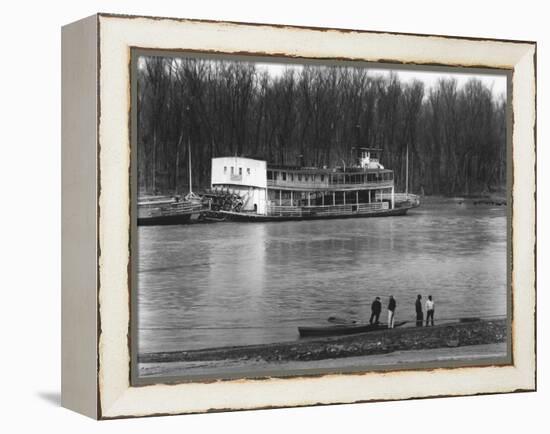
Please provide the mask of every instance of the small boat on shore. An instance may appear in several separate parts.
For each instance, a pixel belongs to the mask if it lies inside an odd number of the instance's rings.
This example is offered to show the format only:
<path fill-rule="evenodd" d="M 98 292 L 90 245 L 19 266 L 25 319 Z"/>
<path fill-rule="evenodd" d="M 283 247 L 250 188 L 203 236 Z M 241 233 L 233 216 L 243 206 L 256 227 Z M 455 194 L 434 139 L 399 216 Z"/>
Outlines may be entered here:
<path fill-rule="evenodd" d="M 353 334 L 369 332 L 383 330 L 387 330 L 388 328 L 387 324 L 380 323 L 378 324 L 342 324 L 326 326 L 304 326 L 298 327 L 298 331 L 301 337 L 310 337 L 333 336 Z M 394 323 L 394 328 L 402 326 L 407 322 L 405 321 Z"/>

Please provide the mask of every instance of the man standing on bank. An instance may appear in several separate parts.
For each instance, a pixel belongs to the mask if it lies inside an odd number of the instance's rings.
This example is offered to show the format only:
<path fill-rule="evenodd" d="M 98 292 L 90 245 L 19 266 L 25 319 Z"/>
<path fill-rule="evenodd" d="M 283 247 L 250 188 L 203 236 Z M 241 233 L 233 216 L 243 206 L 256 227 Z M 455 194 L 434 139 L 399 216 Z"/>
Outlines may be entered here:
<path fill-rule="evenodd" d="M 394 328 L 395 311 L 396 307 L 396 301 L 392 294 L 389 299 L 388 310 L 388 328 Z"/>
<path fill-rule="evenodd" d="M 434 326 L 434 302 L 431 295 L 429 295 L 428 299 L 426 302 L 426 308 L 427 312 L 426 321 L 426 326 L 428 326 L 431 319 L 431 325 Z"/>
<path fill-rule="evenodd" d="M 380 297 L 376 297 L 372 304 L 371 305 L 371 316 L 369 322 L 372 326 L 372 324 L 378 325 L 379 323 L 379 317 L 381 312 L 382 306 L 380 301 Z"/>
<path fill-rule="evenodd" d="M 416 326 L 418 327 L 422 327 L 423 325 L 423 317 L 422 304 L 421 300 L 422 296 L 419 294 L 416 301 L 415 305 L 416 311 Z"/>

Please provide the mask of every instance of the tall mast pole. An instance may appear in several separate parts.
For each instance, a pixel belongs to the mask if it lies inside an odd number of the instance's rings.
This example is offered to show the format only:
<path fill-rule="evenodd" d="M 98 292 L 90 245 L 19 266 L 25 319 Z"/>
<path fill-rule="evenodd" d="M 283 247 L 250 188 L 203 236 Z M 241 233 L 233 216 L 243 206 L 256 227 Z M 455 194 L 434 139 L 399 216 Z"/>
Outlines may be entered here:
<path fill-rule="evenodd" d="M 406 180 L 405 193 L 408 194 L 408 180 L 409 176 L 408 172 L 409 158 L 409 147 L 407 142 L 406 153 Z"/>
<path fill-rule="evenodd" d="M 180 139 L 180 143 L 178 143 L 178 147 L 176 151 L 176 155 L 175 172 L 175 195 L 179 194 L 178 193 L 178 189 L 179 167 L 179 160 L 180 156 L 179 149 L 179 145 L 181 142 L 181 140 Z"/>
<path fill-rule="evenodd" d="M 187 132 L 188 136 L 188 158 L 189 184 L 189 193 L 192 193 L 192 174 L 191 155 L 190 128 L 191 128 L 190 111 L 190 107 L 191 106 L 187 105 L 185 110 L 186 110 L 188 122 L 189 122 L 189 127 Z"/>
<path fill-rule="evenodd" d="M 192 193 L 192 171 L 191 156 L 191 152 L 190 139 L 188 136 L 188 155 L 189 175 L 189 193 Z"/>

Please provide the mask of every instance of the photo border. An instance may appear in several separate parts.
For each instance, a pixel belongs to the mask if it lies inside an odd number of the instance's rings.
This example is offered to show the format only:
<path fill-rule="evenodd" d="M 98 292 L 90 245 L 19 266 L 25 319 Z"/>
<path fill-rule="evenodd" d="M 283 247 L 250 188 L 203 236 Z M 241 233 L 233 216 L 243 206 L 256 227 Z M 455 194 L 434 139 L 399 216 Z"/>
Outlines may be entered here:
<path fill-rule="evenodd" d="M 396 371 L 409 371 L 425 369 L 496 366 L 513 365 L 512 356 L 511 322 L 512 306 L 511 275 L 511 236 L 512 206 L 507 207 L 506 218 L 506 320 L 507 324 L 506 355 L 498 357 L 489 357 L 443 361 L 414 362 L 388 365 L 352 366 L 333 368 L 309 368 L 284 370 L 265 370 L 226 374 L 222 373 L 209 374 L 175 375 L 140 377 L 138 371 L 138 299 L 137 295 L 139 246 L 137 236 L 138 168 L 137 135 L 137 63 L 140 56 L 182 58 L 271 63 L 295 65 L 350 67 L 366 68 L 370 73 L 380 69 L 396 71 L 416 71 L 444 73 L 457 73 L 487 75 L 499 75 L 506 78 L 507 87 L 505 120 L 506 124 L 506 145 L 507 162 L 511 162 L 512 144 L 511 140 L 513 128 L 511 116 L 511 87 L 512 71 L 508 69 L 494 68 L 481 68 L 392 64 L 384 63 L 371 63 L 362 61 L 338 60 L 323 61 L 296 57 L 288 59 L 277 56 L 261 56 L 255 53 L 235 55 L 217 52 L 211 53 L 150 49 L 139 47 L 130 47 L 130 83 L 131 105 L 130 128 L 130 180 L 131 230 L 130 234 L 131 252 L 130 299 L 130 322 L 129 327 L 131 364 L 130 369 L 130 383 L 133 387 L 151 384 L 174 384 L 201 381 L 268 378 L 273 377 L 277 378 L 317 376 L 336 372 L 340 374 L 354 374 L 366 372 Z M 511 180 L 513 169 L 513 164 L 507 164 L 506 175 Z M 511 203 L 511 190 L 507 182 L 506 192 L 507 202 Z"/>

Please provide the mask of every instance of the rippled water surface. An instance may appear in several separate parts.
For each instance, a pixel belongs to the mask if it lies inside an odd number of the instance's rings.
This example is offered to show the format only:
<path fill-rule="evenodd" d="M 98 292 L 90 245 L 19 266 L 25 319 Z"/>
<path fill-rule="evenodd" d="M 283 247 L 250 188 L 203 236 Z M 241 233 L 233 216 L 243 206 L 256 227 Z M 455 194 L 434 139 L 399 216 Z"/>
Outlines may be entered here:
<path fill-rule="evenodd" d="M 417 294 L 433 295 L 436 305 L 436 319 L 506 314 L 506 208 L 446 201 L 422 205 L 403 217 L 397 217 L 262 223 L 227 223 L 148 227 L 138 227 L 138 352 L 181 350 L 292 340 L 297 338 L 297 324 L 327 324 L 326 319 L 331 315 L 364 320 L 370 316 L 370 304 L 375 296 L 382 296 L 384 318 L 388 295 L 393 294 L 397 301 L 397 320 L 414 320 L 414 302 Z"/>

